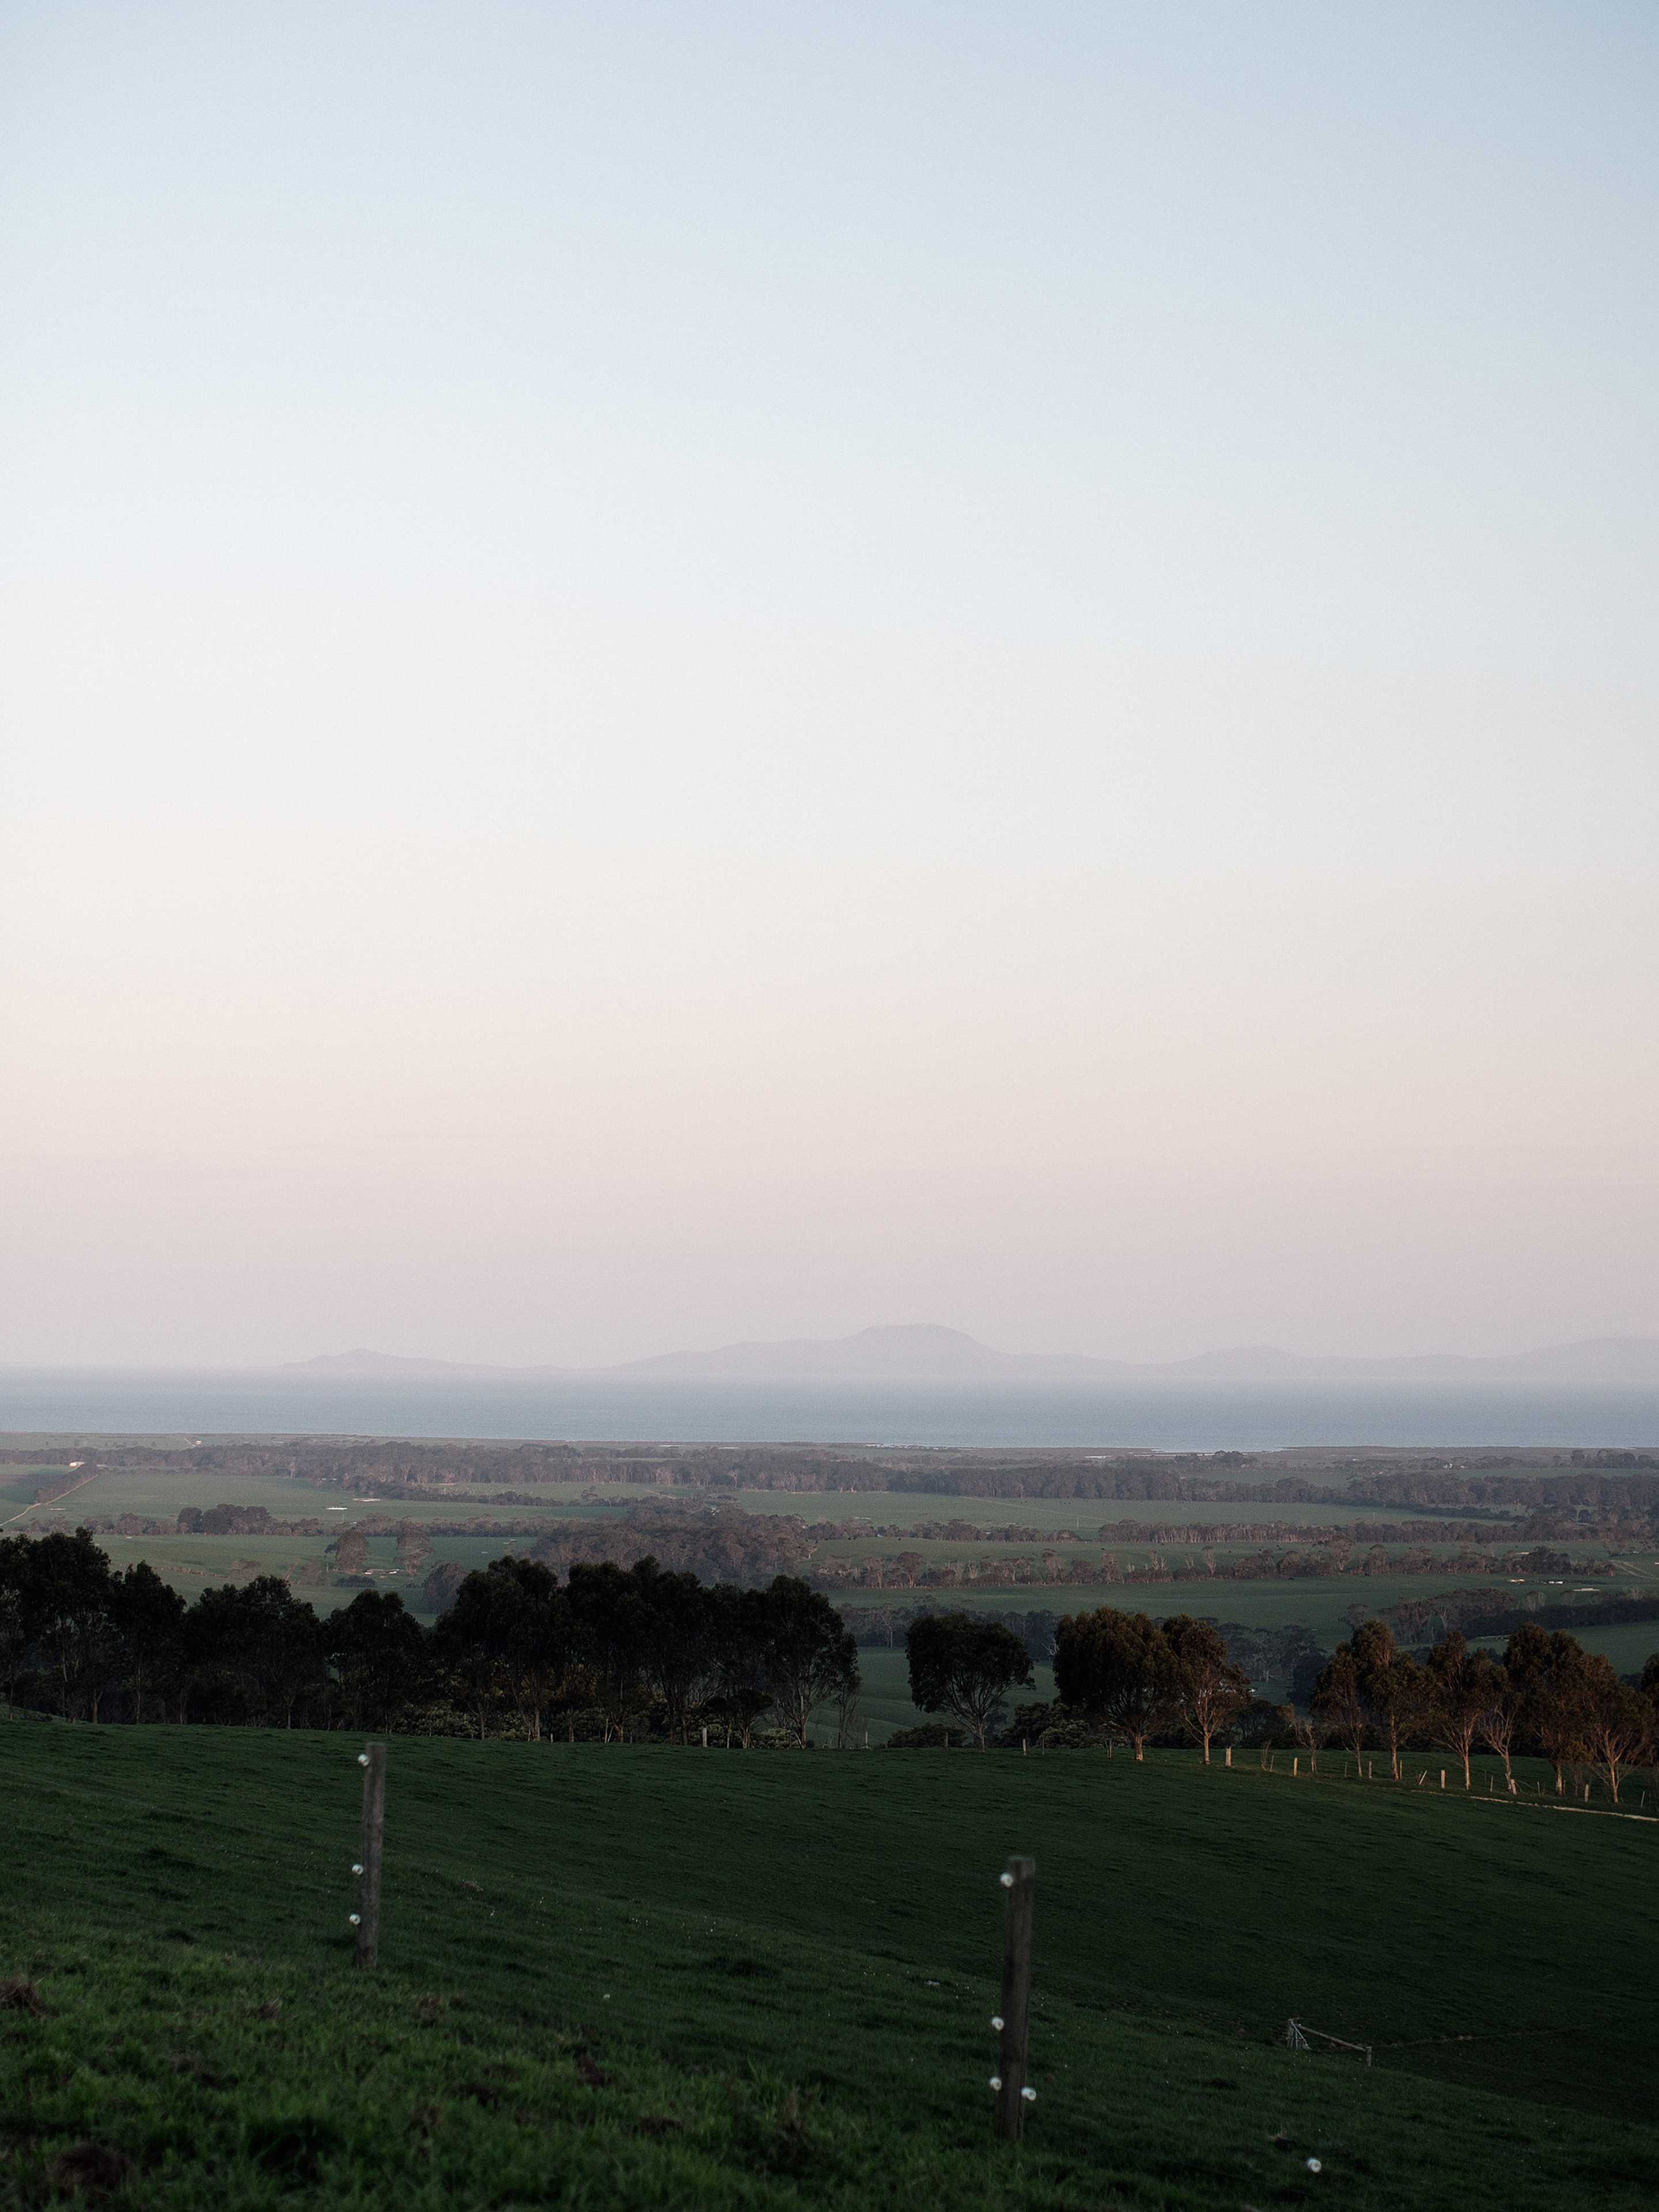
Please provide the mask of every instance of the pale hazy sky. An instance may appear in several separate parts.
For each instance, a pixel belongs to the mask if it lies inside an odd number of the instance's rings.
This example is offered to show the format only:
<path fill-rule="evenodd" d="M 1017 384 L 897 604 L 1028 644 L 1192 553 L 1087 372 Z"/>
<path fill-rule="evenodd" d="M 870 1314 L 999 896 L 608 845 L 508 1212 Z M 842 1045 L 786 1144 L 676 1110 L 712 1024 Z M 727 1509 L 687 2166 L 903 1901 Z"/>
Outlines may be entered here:
<path fill-rule="evenodd" d="M 1659 1324 L 1659 19 L 1650 4 L 783 4 L 0 1 L 0 1360 L 272 1360 L 358 1342 L 460 1358 L 564 1361 L 928 1318 L 1017 1347 L 1167 1356 L 1241 1340 L 1315 1351 L 1486 1350 Z"/>

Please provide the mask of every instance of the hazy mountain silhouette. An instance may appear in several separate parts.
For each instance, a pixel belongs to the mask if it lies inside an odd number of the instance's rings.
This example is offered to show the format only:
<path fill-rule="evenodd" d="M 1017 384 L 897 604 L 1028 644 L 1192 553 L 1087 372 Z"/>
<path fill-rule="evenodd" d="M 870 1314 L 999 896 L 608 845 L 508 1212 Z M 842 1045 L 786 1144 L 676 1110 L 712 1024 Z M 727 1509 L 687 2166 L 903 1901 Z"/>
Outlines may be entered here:
<path fill-rule="evenodd" d="M 639 1375 L 723 1377 L 817 1376 L 860 1379 L 1050 1378 L 1057 1380 L 1133 1374 L 1132 1363 L 1073 1355 L 1013 1354 L 994 1350 L 963 1332 L 933 1324 L 871 1327 L 845 1338 L 740 1343 L 707 1352 L 672 1353 L 626 1363 L 620 1372 Z"/>
<path fill-rule="evenodd" d="M 304 1360 L 282 1363 L 279 1371 L 355 1376 L 378 1376 L 434 1375 L 509 1375 L 525 1370 L 497 1365 L 484 1365 L 428 1358 L 399 1356 L 359 1347 L 337 1354 L 320 1354 Z"/>

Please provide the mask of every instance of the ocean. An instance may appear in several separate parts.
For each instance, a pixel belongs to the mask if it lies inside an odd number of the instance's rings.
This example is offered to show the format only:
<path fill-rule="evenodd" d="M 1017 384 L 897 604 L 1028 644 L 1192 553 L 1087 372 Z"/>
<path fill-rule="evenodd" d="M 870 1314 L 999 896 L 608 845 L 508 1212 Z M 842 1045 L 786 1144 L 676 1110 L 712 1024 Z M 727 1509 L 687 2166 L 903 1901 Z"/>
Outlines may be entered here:
<path fill-rule="evenodd" d="M 640 1381 L 592 1375 L 502 1379 L 344 1377 L 262 1371 L 0 1369 L 0 1432 L 93 1437 L 277 1435 L 703 1443 L 775 1442 L 957 1447 L 1150 1448 L 1163 1450 L 1269 1449 L 1295 1445 L 1659 1447 L 1659 1389 L 1570 1389 L 1494 1385 L 1295 1386 L 1237 1383 L 1084 1386 Z"/>

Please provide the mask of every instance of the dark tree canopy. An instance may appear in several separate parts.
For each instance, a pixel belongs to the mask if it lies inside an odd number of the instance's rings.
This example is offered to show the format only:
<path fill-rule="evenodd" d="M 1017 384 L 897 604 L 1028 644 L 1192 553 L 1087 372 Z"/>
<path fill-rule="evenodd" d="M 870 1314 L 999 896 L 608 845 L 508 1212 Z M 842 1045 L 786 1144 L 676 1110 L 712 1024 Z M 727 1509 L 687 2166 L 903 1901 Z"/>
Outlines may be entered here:
<path fill-rule="evenodd" d="M 193 1673 L 198 1697 L 208 1717 L 219 1721 L 292 1725 L 295 1706 L 321 1686 L 324 1677 L 321 1627 L 311 1606 L 295 1598 L 284 1580 L 261 1575 L 247 1583 L 206 1590 L 189 1610 L 185 1621 L 185 1658 Z"/>
<path fill-rule="evenodd" d="M 424 1692 L 429 1671 L 428 1638 L 419 1622 L 406 1611 L 399 1594 L 362 1591 L 324 1624 L 322 1642 L 332 1677 L 342 1695 L 344 1719 L 356 1729 L 384 1729 L 391 1728 L 400 1713 Z"/>
<path fill-rule="evenodd" d="M 1000 1713 L 1009 1689 L 1032 1685 L 1031 1665 L 1023 1641 L 999 1621 L 963 1612 L 923 1616 L 911 1626 L 905 1640 L 912 1701 L 923 1711 L 948 1713 L 973 1733 L 981 1751 L 985 1748 L 988 1728 Z"/>
<path fill-rule="evenodd" d="M 828 1600 L 797 1578 L 780 1575 L 763 1595 L 760 1679 L 784 1725 L 805 1747 L 811 1720 L 820 1706 L 832 1700 L 857 1694 L 860 1681 L 854 1640 Z"/>
<path fill-rule="evenodd" d="M 1131 1614 L 1104 1607 L 1097 1611 L 1062 1619 L 1057 1633 L 1054 1662 L 1055 1683 L 1061 1700 L 1097 1723 L 1128 1738 L 1141 1758 L 1147 1738 L 1176 1718 L 1170 1656 L 1160 1629 L 1144 1613 Z"/>
<path fill-rule="evenodd" d="M 447 1565 L 428 1580 L 446 1601 L 429 1630 L 394 1595 L 370 1588 L 324 1621 L 283 1577 L 254 1573 L 185 1601 L 142 1561 L 117 1574 L 88 1529 L 0 1540 L 0 1686 L 7 1699 L 70 1720 L 426 1730 L 449 1734 L 688 1740 L 697 1729 L 736 1742 L 809 1743 L 815 1716 L 833 1703 L 845 1742 L 860 1685 L 854 1638 L 830 1599 L 795 1577 L 710 1584 L 656 1561 L 574 1560 L 565 1579 L 544 1559 L 507 1555 L 471 1573 Z M 1450 1632 L 1422 1658 L 1401 1650 L 1385 1621 L 1363 1621 L 1316 1673 L 1311 1717 L 1255 1700 L 1214 1624 L 1179 1614 L 1164 1620 L 1106 1608 L 1063 1619 L 1053 1629 L 1058 1703 L 1023 1707 L 1013 1729 L 1054 1748 L 1123 1738 L 1265 1742 L 1282 1729 L 1312 1750 L 1323 1733 L 1359 1749 L 1381 1745 L 1397 1776 L 1405 1747 L 1439 1745 L 1468 1768 L 1477 1742 L 1498 1753 L 1510 1787 L 1512 1754 L 1543 1755 L 1564 1778 L 1597 1776 L 1616 1803 L 1624 1778 L 1659 1749 L 1659 1654 L 1631 1681 L 1566 1632 L 1528 1622 L 1513 1632 L 1501 1661 Z M 963 1612 L 914 1620 L 907 1641 L 915 1698 L 986 1741 L 1005 1694 L 1031 1681 L 1028 1641 L 994 1616 Z"/>
<path fill-rule="evenodd" d="M 498 1693 L 511 1701 L 523 1718 L 532 1740 L 539 1740 L 541 1717 L 574 1662 L 575 1630 L 572 1597 L 560 1589 L 552 1571 L 538 1561 L 504 1556 L 465 1578 L 434 1631 L 438 1647 L 465 1685 L 468 1698 L 483 1708 Z"/>

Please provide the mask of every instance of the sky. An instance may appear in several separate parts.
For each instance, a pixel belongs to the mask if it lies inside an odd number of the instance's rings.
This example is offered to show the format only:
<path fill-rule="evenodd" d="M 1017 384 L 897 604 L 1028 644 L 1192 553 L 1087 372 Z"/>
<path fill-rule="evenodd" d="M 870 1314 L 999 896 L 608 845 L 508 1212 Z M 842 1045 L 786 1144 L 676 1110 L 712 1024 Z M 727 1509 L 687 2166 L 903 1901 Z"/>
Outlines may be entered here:
<path fill-rule="evenodd" d="M 0 0 L 0 1363 L 265 1363 L 356 1345 L 471 1360 L 572 1363 L 927 1320 L 1013 1348 L 1158 1358 L 1257 1341 L 1310 1352 L 1489 1352 L 1659 1327 L 1659 16 L 1626 4 L 1030 4 L 354 0 Z"/>

